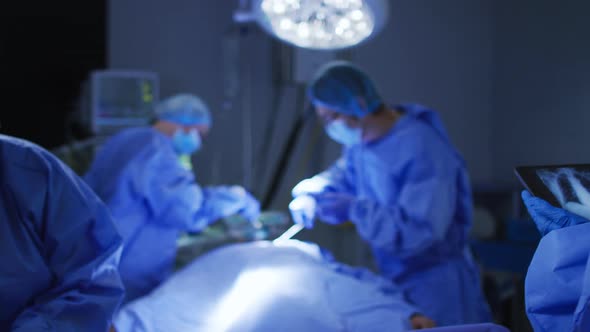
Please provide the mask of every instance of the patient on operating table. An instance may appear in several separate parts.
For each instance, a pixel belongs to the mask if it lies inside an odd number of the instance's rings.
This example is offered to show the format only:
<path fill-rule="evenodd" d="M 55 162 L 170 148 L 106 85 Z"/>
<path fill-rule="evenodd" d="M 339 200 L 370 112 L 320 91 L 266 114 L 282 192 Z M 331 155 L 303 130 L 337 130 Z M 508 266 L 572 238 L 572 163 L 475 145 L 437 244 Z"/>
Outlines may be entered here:
<path fill-rule="evenodd" d="M 117 332 L 187 331 L 402 331 L 411 329 L 434 327 L 434 322 L 418 313 L 416 309 L 406 302 L 398 289 L 388 281 L 379 277 L 367 270 L 354 268 L 335 262 L 331 256 L 316 245 L 291 240 L 279 243 L 255 242 L 225 246 L 200 257 L 173 276 L 150 294 L 126 305 L 114 319 Z"/>

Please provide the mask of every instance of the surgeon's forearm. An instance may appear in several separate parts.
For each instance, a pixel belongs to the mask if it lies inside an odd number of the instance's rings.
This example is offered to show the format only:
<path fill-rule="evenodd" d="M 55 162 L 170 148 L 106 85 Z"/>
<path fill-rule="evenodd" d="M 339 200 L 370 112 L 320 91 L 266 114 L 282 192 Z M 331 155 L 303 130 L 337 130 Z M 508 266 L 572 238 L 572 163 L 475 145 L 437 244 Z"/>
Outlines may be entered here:
<path fill-rule="evenodd" d="M 310 178 L 303 180 L 294 187 L 291 194 L 295 197 L 303 195 L 315 195 L 327 192 L 351 192 L 351 185 L 349 181 L 350 177 L 350 170 L 346 166 L 345 158 L 342 157 L 332 165 L 332 166 L 318 174 Z"/>
<path fill-rule="evenodd" d="M 347 170 L 338 165 L 334 165 L 328 169 L 314 176 L 312 179 L 317 179 L 323 184 L 321 192 L 349 192 L 351 187 L 350 183 L 349 183 L 347 174 Z"/>

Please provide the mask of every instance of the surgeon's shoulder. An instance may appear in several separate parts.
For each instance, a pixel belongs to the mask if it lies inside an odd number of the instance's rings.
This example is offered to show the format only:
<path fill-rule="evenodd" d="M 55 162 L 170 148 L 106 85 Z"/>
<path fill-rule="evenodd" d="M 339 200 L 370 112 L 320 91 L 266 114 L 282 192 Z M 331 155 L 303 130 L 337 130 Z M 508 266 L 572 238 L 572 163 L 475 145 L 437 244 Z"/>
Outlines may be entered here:
<path fill-rule="evenodd" d="M 415 121 L 411 126 L 407 126 L 404 131 L 399 134 L 399 146 L 398 155 L 405 156 L 408 160 L 413 161 L 435 163 L 440 166 L 444 165 L 448 167 L 452 165 L 460 164 L 461 159 L 453 146 L 438 133 L 435 129 L 421 121 Z"/>
<path fill-rule="evenodd" d="M 8 166 L 15 167 L 33 172 L 45 172 L 52 164 L 52 159 L 57 159 L 43 148 L 31 142 L 17 138 L 8 136 L 0 135 L 0 146 L 3 164 Z"/>
<path fill-rule="evenodd" d="M 153 130 L 148 127 L 138 127 L 136 128 L 130 128 L 122 130 L 110 137 L 101 145 L 95 158 L 94 163 L 101 165 L 114 162 L 113 159 L 117 159 L 121 156 L 137 156 L 140 152 L 153 149 L 154 143 L 154 137 Z"/>
<path fill-rule="evenodd" d="M 41 176 L 36 178 L 39 182 L 41 178 L 47 183 L 51 177 L 64 177 L 68 178 L 72 181 L 77 181 L 77 177 L 74 172 L 50 152 L 34 143 L 25 140 L 7 136 L 0 135 L 0 153 L 2 156 L 2 163 L 10 169 L 10 172 L 6 173 L 12 175 L 31 176 L 30 181 L 37 176 Z M 38 182 L 37 185 L 42 185 Z"/>
<path fill-rule="evenodd" d="M 405 146 L 416 148 L 427 149 L 435 148 L 436 149 L 446 145 L 444 139 L 431 127 L 421 121 L 414 120 L 412 123 L 404 127 L 398 134 L 398 138 L 403 141 Z"/>

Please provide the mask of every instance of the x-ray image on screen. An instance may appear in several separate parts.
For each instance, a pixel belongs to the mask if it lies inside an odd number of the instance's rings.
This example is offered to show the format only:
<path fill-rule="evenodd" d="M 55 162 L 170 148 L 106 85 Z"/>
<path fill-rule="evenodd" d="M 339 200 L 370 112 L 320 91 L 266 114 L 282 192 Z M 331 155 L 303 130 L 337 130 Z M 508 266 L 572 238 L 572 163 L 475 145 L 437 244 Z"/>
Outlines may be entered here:
<path fill-rule="evenodd" d="M 577 169 L 566 167 L 561 168 L 547 169 L 537 169 L 537 175 L 556 198 L 561 205 L 563 207 L 571 212 L 575 213 L 587 218 L 590 218 L 590 171 Z"/>

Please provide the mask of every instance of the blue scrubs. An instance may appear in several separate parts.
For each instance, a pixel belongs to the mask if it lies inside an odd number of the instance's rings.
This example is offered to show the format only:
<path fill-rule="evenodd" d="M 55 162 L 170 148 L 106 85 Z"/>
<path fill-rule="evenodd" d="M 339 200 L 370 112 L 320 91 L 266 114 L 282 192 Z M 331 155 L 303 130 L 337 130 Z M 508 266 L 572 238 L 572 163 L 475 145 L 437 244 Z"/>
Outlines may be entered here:
<path fill-rule="evenodd" d="M 105 206 L 79 178 L 52 155 L 36 145 L 0 134 L 0 331 L 107 331 L 114 313 L 123 297 L 124 292 L 117 269 L 121 248 L 121 238 L 117 233 Z"/>
<path fill-rule="evenodd" d="M 402 105 L 404 114 L 385 137 L 369 144 L 355 145 L 345 149 L 343 156 L 328 170 L 316 176 L 317 183 L 328 182 L 323 191 L 343 192 L 356 196 L 349 213 L 360 235 L 371 245 L 375 259 L 382 274 L 403 288 L 408 299 L 418 307 L 425 315 L 434 319 L 440 325 L 452 325 L 485 322 L 492 320 L 480 287 L 478 270 L 471 257 L 466 244 L 472 216 L 472 198 L 464 161 L 452 145 L 437 114 L 419 105 Z"/>
<path fill-rule="evenodd" d="M 110 209 L 116 225 L 124 240 L 124 248 L 121 260 L 120 271 L 126 290 L 126 302 L 146 294 L 158 285 L 171 274 L 176 253 L 176 241 L 180 231 L 199 231 L 215 220 L 236 212 L 243 206 L 243 202 L 235 199 L 235 195 L 227 187 L 212 187 L 203 189 L 196 183 L 193 173 L 182 165 L 170 138 L 150 127 L 126 129 L 106 142 L 97 155 L 95 160 L 85 179 Z"/>
<path fill-rule="evenodd" d="M 542 238 L 528 270 L 525 285 L 525 295 L 527 315 L 535 331 L 543 332 L 556 331 L 590 331 L 590 223 L 586 223 L 551 231 Z"/>

